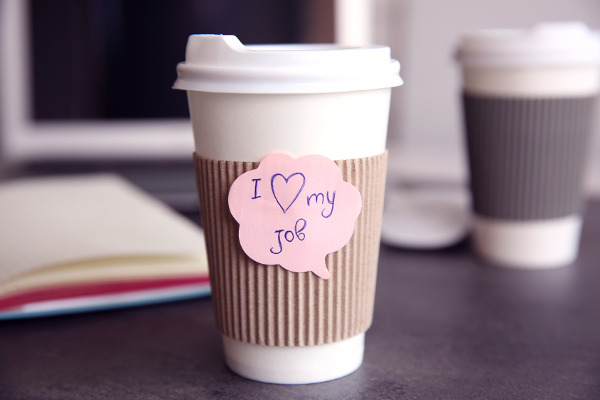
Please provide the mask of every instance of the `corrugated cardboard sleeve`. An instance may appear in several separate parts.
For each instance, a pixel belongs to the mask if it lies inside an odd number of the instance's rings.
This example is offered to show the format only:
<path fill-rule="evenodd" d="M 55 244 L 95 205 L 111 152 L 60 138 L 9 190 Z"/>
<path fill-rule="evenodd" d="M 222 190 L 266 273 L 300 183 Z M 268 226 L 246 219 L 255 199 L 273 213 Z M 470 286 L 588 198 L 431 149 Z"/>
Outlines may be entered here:
<path fill-rule="evenodd" d="M 474 211 L 479 215 L 490 218 L 519 221 L 528 221 L 561 218 L 582 212 L 583 204 L 582 189 L 594 112 L 598 96 L 554 98 L 529 98 L 478 96 L 464 93 L 463 98 L 464 113 Z"/>
<path fill-rule="evenodd" d="M 289 271 L 277 265 L 264 265 L 255 262 L 244 253 L 239 243 L 238 232 L 239 226 L 230 213 L 227 200 L 230 186 L 236 178 L 245 172 L 257 168 L 259 162 L 238 162 L 206 159 L 195 154 L 194 159 L 202 222 L 206 237 L 214 308 L 217 327 L 221 333 L 236 340 L 254 344 L 277 346 L 304 346 L 330 343 L 349 338 L 366 331 L 372 320 L 387 160 L 387 152 L 373 157 L 336 161 L 344 180 L 353 184 L 361 192 L 363 206 L 350 242 L 342 249 L 327 256 L 326 263 L 332 277 L 326 281 L 310 272 L 298 273 Z"/>

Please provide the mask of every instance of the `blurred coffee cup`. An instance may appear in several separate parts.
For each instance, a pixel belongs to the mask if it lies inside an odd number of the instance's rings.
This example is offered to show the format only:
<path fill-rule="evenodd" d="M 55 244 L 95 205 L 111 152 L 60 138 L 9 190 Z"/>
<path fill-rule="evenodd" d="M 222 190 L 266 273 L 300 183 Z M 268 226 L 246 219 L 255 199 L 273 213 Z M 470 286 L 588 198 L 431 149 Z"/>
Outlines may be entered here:
<path fill-rule="evenodd" d="M 462 66 L 463 104 L 474 218 L 473 244 L 479 255 L 490 263 L 504 266 L 530 268 L 548 268 L 568 265 L 577 259 L 584 201 L 582 187 L 594 110 L 600 88 L 600 37 L 581 23 L 570 23 L 544 23 L 527 30 L 481 30 L 464 35 L 458 47 L 457 57 Z"/>

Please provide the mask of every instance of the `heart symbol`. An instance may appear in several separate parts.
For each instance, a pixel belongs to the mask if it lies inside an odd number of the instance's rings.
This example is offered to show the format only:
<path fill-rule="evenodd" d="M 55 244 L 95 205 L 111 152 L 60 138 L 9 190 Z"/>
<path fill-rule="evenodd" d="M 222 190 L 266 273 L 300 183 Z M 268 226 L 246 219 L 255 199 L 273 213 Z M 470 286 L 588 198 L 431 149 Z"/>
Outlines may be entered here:
<path fill-rule="evenodd" d="M 271 181 L 271 188 L 275 199 L 284 213 L 289 209 L 299 196 L 305 185 L 305 177 L 301 172 L 296 172 L 286 177 L 278 173 L 273 175 Z"/>

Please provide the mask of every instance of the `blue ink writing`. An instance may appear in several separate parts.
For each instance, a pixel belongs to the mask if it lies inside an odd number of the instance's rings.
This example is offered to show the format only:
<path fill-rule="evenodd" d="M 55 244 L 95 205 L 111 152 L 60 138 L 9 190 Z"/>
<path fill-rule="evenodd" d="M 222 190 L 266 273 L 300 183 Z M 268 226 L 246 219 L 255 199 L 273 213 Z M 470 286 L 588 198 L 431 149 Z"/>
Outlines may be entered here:
<path fill-rule="evenodd" d="M 314 203 L 317 204 L 325 204 L 325 199 L 327 202 L 331 207 L 328 213 L 325 212 L 327 207 L 323 208 L 321 212 L 321 216 L 325 218 L 329 218 L 332 214 L 334 210 L 334 207 L 336 191 L 334 189 L 330 198 L 330 193 L 328 190 L 325 194 L 321 193 L 314 193 L 308 196 L 307 197 L 307 205 L 311 207 L 311 202 L 314 198 Z"/>
<path fill-rule="evenodd" d="M 281 232 L 285 231 L 282 229 L 274 231 L 277 235 L 277 239 L 279 247 L 279 251 L 274 251 L 272 246 L 271 248 L 270 251 L 272 254 L 280 254 L 283 250 L 282 244 L 281 241 Z"/>
<path fill-rule="evenodd" d="M 332 196 L 330 200 L 329 193 L 329 191 L 327 191 L 327 201 L 331 207 L 330 211 L 327 215 L 323 214 L 325 210 L 322 211 L 321 215 L 325 218 L 329 218 L 332 214 L 334 210 L 334 206 L 335 200 L 336 191 L 335 190 L 332 192 Z"/>
<path fill-rule="evenodd" d="M 260 178 L 256 178 L 251 180 L 254 182 L 254 197 L 250 198 L 253 199 L 261 198 L 262 197 L 257 194 L 258 188 L 258 182 L 262 179 Z"/>
<path fill-rule="evenodd" d="M 276 201 L 282 210 L 285 215 L 287 211 L 294 203 L 299 196 L 305 186 L 306 180 L 305 176 L 301 172 L 291 173 L 287 178 L 279 173 L 272 175 L 271 180 L 271 189 L 274 197 Z M 292 178 L 297 177 L 294 181 L 298 183 L 292 185 L 292 194 L 295 187 L 299 186 L 295 194 L 295 195 L 291 201 L 285 196 L 281 192 L 280 194 L 281 200 L 277 195 L 275 187 L 275 179 L 279 177 L 285 181 L 286 187 L 283 189 L 285 193 L 287 190 L 287 186 Z M 300 178 L 301 180 L 301 185 L 300 182 Z"/>
<path fill-rule="evenodd" d="M 295 226 L 295 231 L 296 235 L 300 241 L 303 241 L 304 240 L 306 235 L 303 232 L 307 225 L 307 221 L 305 219 L 301 218 L 297 220 Z M 300 228 L 298 227 L 299 223 L 302 223 L 302 226 Z"/>
<path fill-rule="evenodd" d="M 283 251 L 282 234 L 283 231 L 283 237 L 289 244 L 296 238 L 301 241 L 305 240 L 306 234 L 303 232 L 307 225 L 306 219 L 301 218 L 296 221 L 293 231 L 289 230 L 280 229 L 275 231 L 277 238 L 277 243 L 278 249 L 274 251 L 274 247 L 271 247 L 270 252 L 273 254 L 279 254 Z"/>
<path fill-rule="evenodd" d="M 310 203 L 313 198 L 315 202 L 315 204 L 318 204 L 320 198 L 320 203 L 323 204 L 325 200 L 325 197 L 323 193 L 314 193 L 308 196 L 307 197 L 307 205 L 310 206 Z"/>

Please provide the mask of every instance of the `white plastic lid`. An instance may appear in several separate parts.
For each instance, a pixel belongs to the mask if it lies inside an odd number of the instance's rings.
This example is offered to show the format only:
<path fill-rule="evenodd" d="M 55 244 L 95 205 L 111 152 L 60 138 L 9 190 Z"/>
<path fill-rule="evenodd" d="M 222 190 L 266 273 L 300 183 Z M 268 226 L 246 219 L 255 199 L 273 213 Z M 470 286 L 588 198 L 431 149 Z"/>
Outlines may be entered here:
<path fill-rule="evenodd" d="M 245 46 L 233 35 L 191 35 L 188 40 L 186 52 L 186 61 L 177 66 L 178 78 L 174 85 L 174 89 L 226 93 L 314 93 L 343 92 L 384 88 L 398 86 L 403 83 L 399 75 L 400 65 L 398 61 L 391 59 L 389 47 L 377 46 L 350 48 L 333 45 L 296 44 L 288 45 L 253 45 Z"/>
<path fill-rule="evenodd" d="M 526 30 L 511 29 L 491 30 L 480 30 L 465 34 L 458 46 L 457 59 L 465 66 L 513 66 L 546 65 L 600 65 L 600 32 L 591 31 L 585 24 L 578 22 L 564 22 L 562 23 L 543 23 Z"/>

